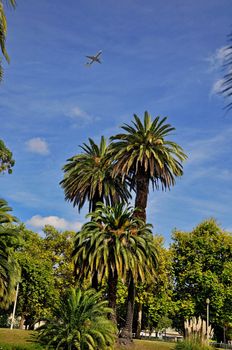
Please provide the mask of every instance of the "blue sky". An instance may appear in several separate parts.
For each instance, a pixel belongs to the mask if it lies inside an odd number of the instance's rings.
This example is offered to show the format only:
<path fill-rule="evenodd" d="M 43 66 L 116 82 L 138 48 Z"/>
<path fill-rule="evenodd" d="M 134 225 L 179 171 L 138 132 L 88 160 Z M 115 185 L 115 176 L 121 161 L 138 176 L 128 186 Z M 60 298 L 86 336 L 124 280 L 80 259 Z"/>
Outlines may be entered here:
<path fill-rule="evenodd" d="M 232 185 L 231 176 L 232 112 L 226 114 L 223 110 L 224 101 L 217 93 L 223 73 L 222 64 L 228 34 L 231 30 L 232 0 L 206 0 L 202 1 L 182 0 L 131 0 L 115 1 L 111 0 L 67 1 L 54 0 L 26 1 L 18 0 L 16 11 L 7 8 L 8 28 L 7 46 L 11 59 L 10 66 L 4 63 L 5 75 L 0 91 L 1 137 L 12 151 L 16 162 L 12 175 L 1 175 L 0 193 L 14 209 L 14 214 L 29 227 L 38 232 L 45 223 L 53 224 L 60 229 L 77 229 L 85 219 L 85 209 L 80 213 L 65 201 L 59 182 L 63 178 L 62 167 L 68 158 L 80 152 L 79 146 L 90 137 L 99 142 L 102 134 L 108 137 L 118 132 L 123 123 L 130 123 L 135 113 L 141 117 L 146 109 L 153 116 L 168 116 L 168 120 L 177 130 L 171 137 L 184 148 L 189 157 L 184 166 L 184 175 L 169 192 L 149 192 L 148 221 L 154 225 L 154 232 L 162 234 L 169 243 L 172 229 L 190 230 L 205 218 L 215 217 L 224 229 L 231 230 Z M 96 64 L 90 68 L 85 66 L 85 55 L 93 54 L 102 49 L 102 65 Z"/>

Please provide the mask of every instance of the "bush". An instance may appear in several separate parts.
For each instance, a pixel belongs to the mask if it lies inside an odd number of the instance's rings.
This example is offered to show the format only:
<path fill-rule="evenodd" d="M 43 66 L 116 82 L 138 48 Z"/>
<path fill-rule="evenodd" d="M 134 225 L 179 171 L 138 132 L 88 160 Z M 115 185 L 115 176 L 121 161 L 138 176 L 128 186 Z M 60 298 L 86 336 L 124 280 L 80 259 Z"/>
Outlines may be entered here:
<path fill-rule="evenodd" d="M 46 322 L 39 330 L 39 340 L 45 345 L 61 349 L 69 349 L 86 350 L 95 349 L 108 350 L 113 349 L 114 342 L 116 337 L 116 326 L 106 317 L 113 311 L 107 307 L 107 301 L 101 301 L 101 294 L 92 289 L 84 291 L 72 288 L 65 297 L 61 301 L 59 306 L 55 308 L 53 317 Z"/>
<path fill-rule="evenodd" d="M 200 341 L 194 340 L 185 340 L 181 342 L 176 343 L 175 350 L 212 350 L 212 346 L 211 348 L 209 345 L 201 343 Z"/>

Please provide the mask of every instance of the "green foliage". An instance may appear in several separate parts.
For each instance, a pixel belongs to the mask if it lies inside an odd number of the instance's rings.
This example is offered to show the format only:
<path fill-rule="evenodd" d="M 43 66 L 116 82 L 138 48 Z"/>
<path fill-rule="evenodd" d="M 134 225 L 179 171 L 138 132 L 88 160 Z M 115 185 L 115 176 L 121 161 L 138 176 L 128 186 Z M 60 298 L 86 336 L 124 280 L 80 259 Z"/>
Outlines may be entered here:
<path fill-rule="evenodd" d="M 210 298 L 210 321 L 214 326 L 227 323 L 232 321 L 232 252 L 232 234 L 223 231 L 214 220 L 206 220 L 199 225 L 191 232 L 186 232 L 174 231 L 173 236 L 174 242 L 172 246 L 173 258 L 173 271 L 175 278 L 175 297 L 178 308 L 179 306 L 178 318 L 181 323 L 186 319 L 192 316 L 200 316 L 205 319 L 206 313 L 206 299 Z"/>
<path fill-rule="evenodd" d="M 52 263 L 53 269 L 53 273 L 55 281 L 55 287 L 61 296 L 67 289 L 75 285 L 74 276 L 74 265 L 72 257 L 72 253 L 74 248 L 74 240 L 75 232 L 71 231 L 67 231 L 61 232 L 56 229 L 52 226 L 46 225 L 43 230 L 45 235 L 44 239 L 42 240 L 43 250 L 46 251 L 47 257 Z"/>
<path fill-rule="evenodd" d="M 112 322 L 107 319 L 107 314 L 112 311 L 106 305 L 106 301 L 101 301 L 101 294 L 93 290 L 82 291 L 79 289 L 71 289 L 68 293 L 66 297 L 62 299 L 58 307 L 55 309 L 53 318 L 48 319 L 44 326 L 41 328 L 39 338 L 42 343 L 56 348 L 54 349 L 68 349 L 88 350 L 96 349 L 112 349 L 116 334 L 116 329 Z"/>
<path fill-rule="evenodd" d="M 7 171 L 9 174 L 12 173 L 12 167 L 14 166 L 15 162 L 12 157 L 13 157 L 13 155 L 11 151 L 6 147 L 3 141 L 4 140 L 0 140 L 0 173 Z M 1 76 L 1 64 L 0 66 L 0 78 Z M 1 7 L 1 1 L 0 3 L 0 9 Z M 0 30 L 1 32 L 1 27 Z M 1 12 L 1 9 L 0 11 Z M 1 14 L 0 15 L 1 17 Z"/>
<path fill-rule="evenodd" d="M 185 341 L 177 342 L 177 343 L 175 347 L 175 350 L 212 350 L 213 348 L 205 344 L 203 344 L 195 340 L 183 340 Z"/>
<path fill-rule="evenodd" d="M 143 310 L 142 329 L 148 329 L 152 330 L 154 329 L 158 331 L 168 327 L 171 322 L 170 318 L 175 314 L 175 304 L 173 301 L 173 281 L 171 267 L 172 263 L 170 251 L 163 247 L 164 241 L 162 237 L 157 235 L 153 237 L 157 252 L 158 260 L 158 264 L 154 278 L 153 282 L 149 283 L 141 284 L 137 285 L 137 294 L 136 301 L 143 305 Z M 163 325 L 166 324 L 166 327 Z"/>
<path fill-rule="evenodd" d="M 8 206 L 8 205 L 7 201 L 1 198 L 0 199 L 0 224 L 8 223 L 17 221 L 16 217 L 12 216 L 9 212 L 13 211 L 12 210 L 12 208 Z"/>
<path fill-rule="evenodd" d="M 5 205 L 5 201 L 1 200 L 0 202 L 4 205 L 0 207 L 0 308 L 7 308 L 12 301 L 14 296 L 14 289 L 19 278 L 20 272 L 19 266 L 14 256 L 14 252 L 18 245 L 18 234 L 17 230 L 13 226 L 9 224 L 5 224 L 1 223 L 1 222 L 9 222 L 14 219 L 7 211 L 8 207 Z"/>
<path fill-rule="evenodd" d="M 9 63 L 10 59 L 6 50 L 5 41 L 6 41 L 7 29 L 7 22 L 4 9 L 3 2 L 2 0 L 0 2 L 0 45 L 1 51 L 7 62 Z M 8 4 L 14 8 L 16 4 L 15 0 L 10 0 L 5 2 L 9 3 Z M 1 63 L 1 59 L 0 62 L 0 80 L 2 80 L 3 75 L 3 71 Z"/>
<path fill-rule="evenodd" d="M 91 139 L 89 139 L 89 145 L 84 143 L 82 147 L 83 153 L 76 155 L 69 159 L 67 164 L 63 168 L 65 174 L 63 179 L 60 183 L 64 190 L 65 194 L 65 199 L 73 203 L 73 207 L 77 205 L 79 210 L 83 207 L 84 203 L 88 200 L 89 204 L 89 211 L 94 210 L 98 201 L 104 202 L 109 205 L 119 201 L 126 201 L 130 196 L 125 181 L 123 184 L 120 176 L 115 179 L 112 176 L 112 165 L 110 159 L 109 161 L 108 149 L 105 138 L 101 137 L 100 147 Z"/>
<path fill-rule="evenodd" d="M 77 277 L 83 278 L 97 271 L 99 280 L 108 275 L 111 269 L 113 274 L 116 272 L 121 278 L 125 279 L 128 271 L 131 271 L 135 280 L 139 279 L 143 280 L 153 277 L 157 261 L 156 247 L 153 243 L 151 225 L 146 224 L 141 220 L 134 217 L 133 212 L 130 208 L 125 207 L 121 204 L 111 207 L 99 203 L 96 211 L 88 215 L 91 219 L 91 221 L 82 226 L 82 230 L 76 234 L 74 254 L 76 273 Z"/>
<path fill-rule="evenodd" d="M 51 312 L 51 307 L 55 304 L 58 297 L 58 293 L 55 289 L 55 282 L 53 272 L 53 267 L 49 251 L 44 249 L 43 240 L 38 234 L 28 230 L 22 225 L 18 229 L 22 241 L 21 245 L 16 254 L 16 256 L 21 268 L 21 280 L 19 288 L 19 293 L 17 307 L 17 315 L 22 316 L 22 322 L 25 318 L 27 326 L 32 327 L 34 323 L 47 315 Z"/>
<path fill-rule="evenodd" d="M 110 138 L 113 142 L 112 147 L 114 158 L 116 162 L 114 170 L 114 174 L 121 174 L 126 175 L 130 174 L 134 178 L 138 173 L 140 168 L 142 168 L 157 189 L 160 181 L 162 188 L 168 188 L 175 183 L 175 176 L 180 176 L 183 174 L 181 162 L 185 160 L 186 156 L 182 148 L 177 144 L 172 141 L 164 140 L 175 128 L 169 124 L 165 124 L 166 118 L 161 119 L 157 117 L 152 121 L 151 116 L 145 111 L 143 124 L 137 115 L 134 116 L 133 126 L 126 124 L 121 128 L 126 132 L 124 133 L 116 135 Z"/>

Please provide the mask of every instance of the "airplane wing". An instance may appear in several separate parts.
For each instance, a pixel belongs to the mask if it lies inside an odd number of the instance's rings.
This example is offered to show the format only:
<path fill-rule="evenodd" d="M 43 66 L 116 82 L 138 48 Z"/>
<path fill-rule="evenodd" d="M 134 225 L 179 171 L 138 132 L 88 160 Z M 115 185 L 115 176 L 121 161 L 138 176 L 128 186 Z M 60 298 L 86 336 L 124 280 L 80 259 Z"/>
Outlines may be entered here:
<path fill-rule="evenodd" d="M 94 59 L 94 56 L 89 56 L 87 55 L 86 57 L 92 60 Z"/>
<path fill-rule="evenodd" d="M 99 51 L 96 55 L 95 57 L 97 58 L 101 55 L 102 51 Z"/>

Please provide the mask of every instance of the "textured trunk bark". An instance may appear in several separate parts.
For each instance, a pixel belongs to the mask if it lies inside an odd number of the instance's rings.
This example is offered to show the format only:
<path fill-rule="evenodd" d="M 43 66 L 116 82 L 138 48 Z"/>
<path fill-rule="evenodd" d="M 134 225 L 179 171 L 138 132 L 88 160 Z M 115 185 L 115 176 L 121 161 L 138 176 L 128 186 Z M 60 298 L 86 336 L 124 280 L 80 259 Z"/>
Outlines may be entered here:
<path fill-rule="evenodd" d="M 138 314 L 137 323 L 136 338 L 140 338 L 141 329 L 142 321 L 142 309 L 143 305 L 140 301 L 138 304 Z"/>
<path fill-rule="evenodd" d="M 109 270 L 108 285 L 108 297 L 109 307 L 112 308 L 113 312 L 113 313 L 109 315 L 109 319 L 111 319 L 115 324 L 117 327 L 117 318 L 116 305 L 117 291 L 117 287 L 118 277 L 117 272 L 113 273 L 111 269 Z"/>
<path fill-rule="evenodd" d="M 132 274 L 130 273 L 128 290 L 127 305 L 127 312 L 125 325 L 122 331 L 121 336 L 123 338 L 130 340 L 132 340 L 132 331 L 133 319 L 134 311 L 135 293 L 135 289 L 134 280 Z"/>
<path fill-rule="evenodd" d="M 144 173 L 143 169 L 139 169 L 137 174 L 136 177 L 136 189 L 135 208 L 138 210 L 135 210 L 135 216 L 140 218 L 145 221 L 146 221 L 146 210 L 148 197 L 149 189 L 149 178 L 145 172 Z"/>

